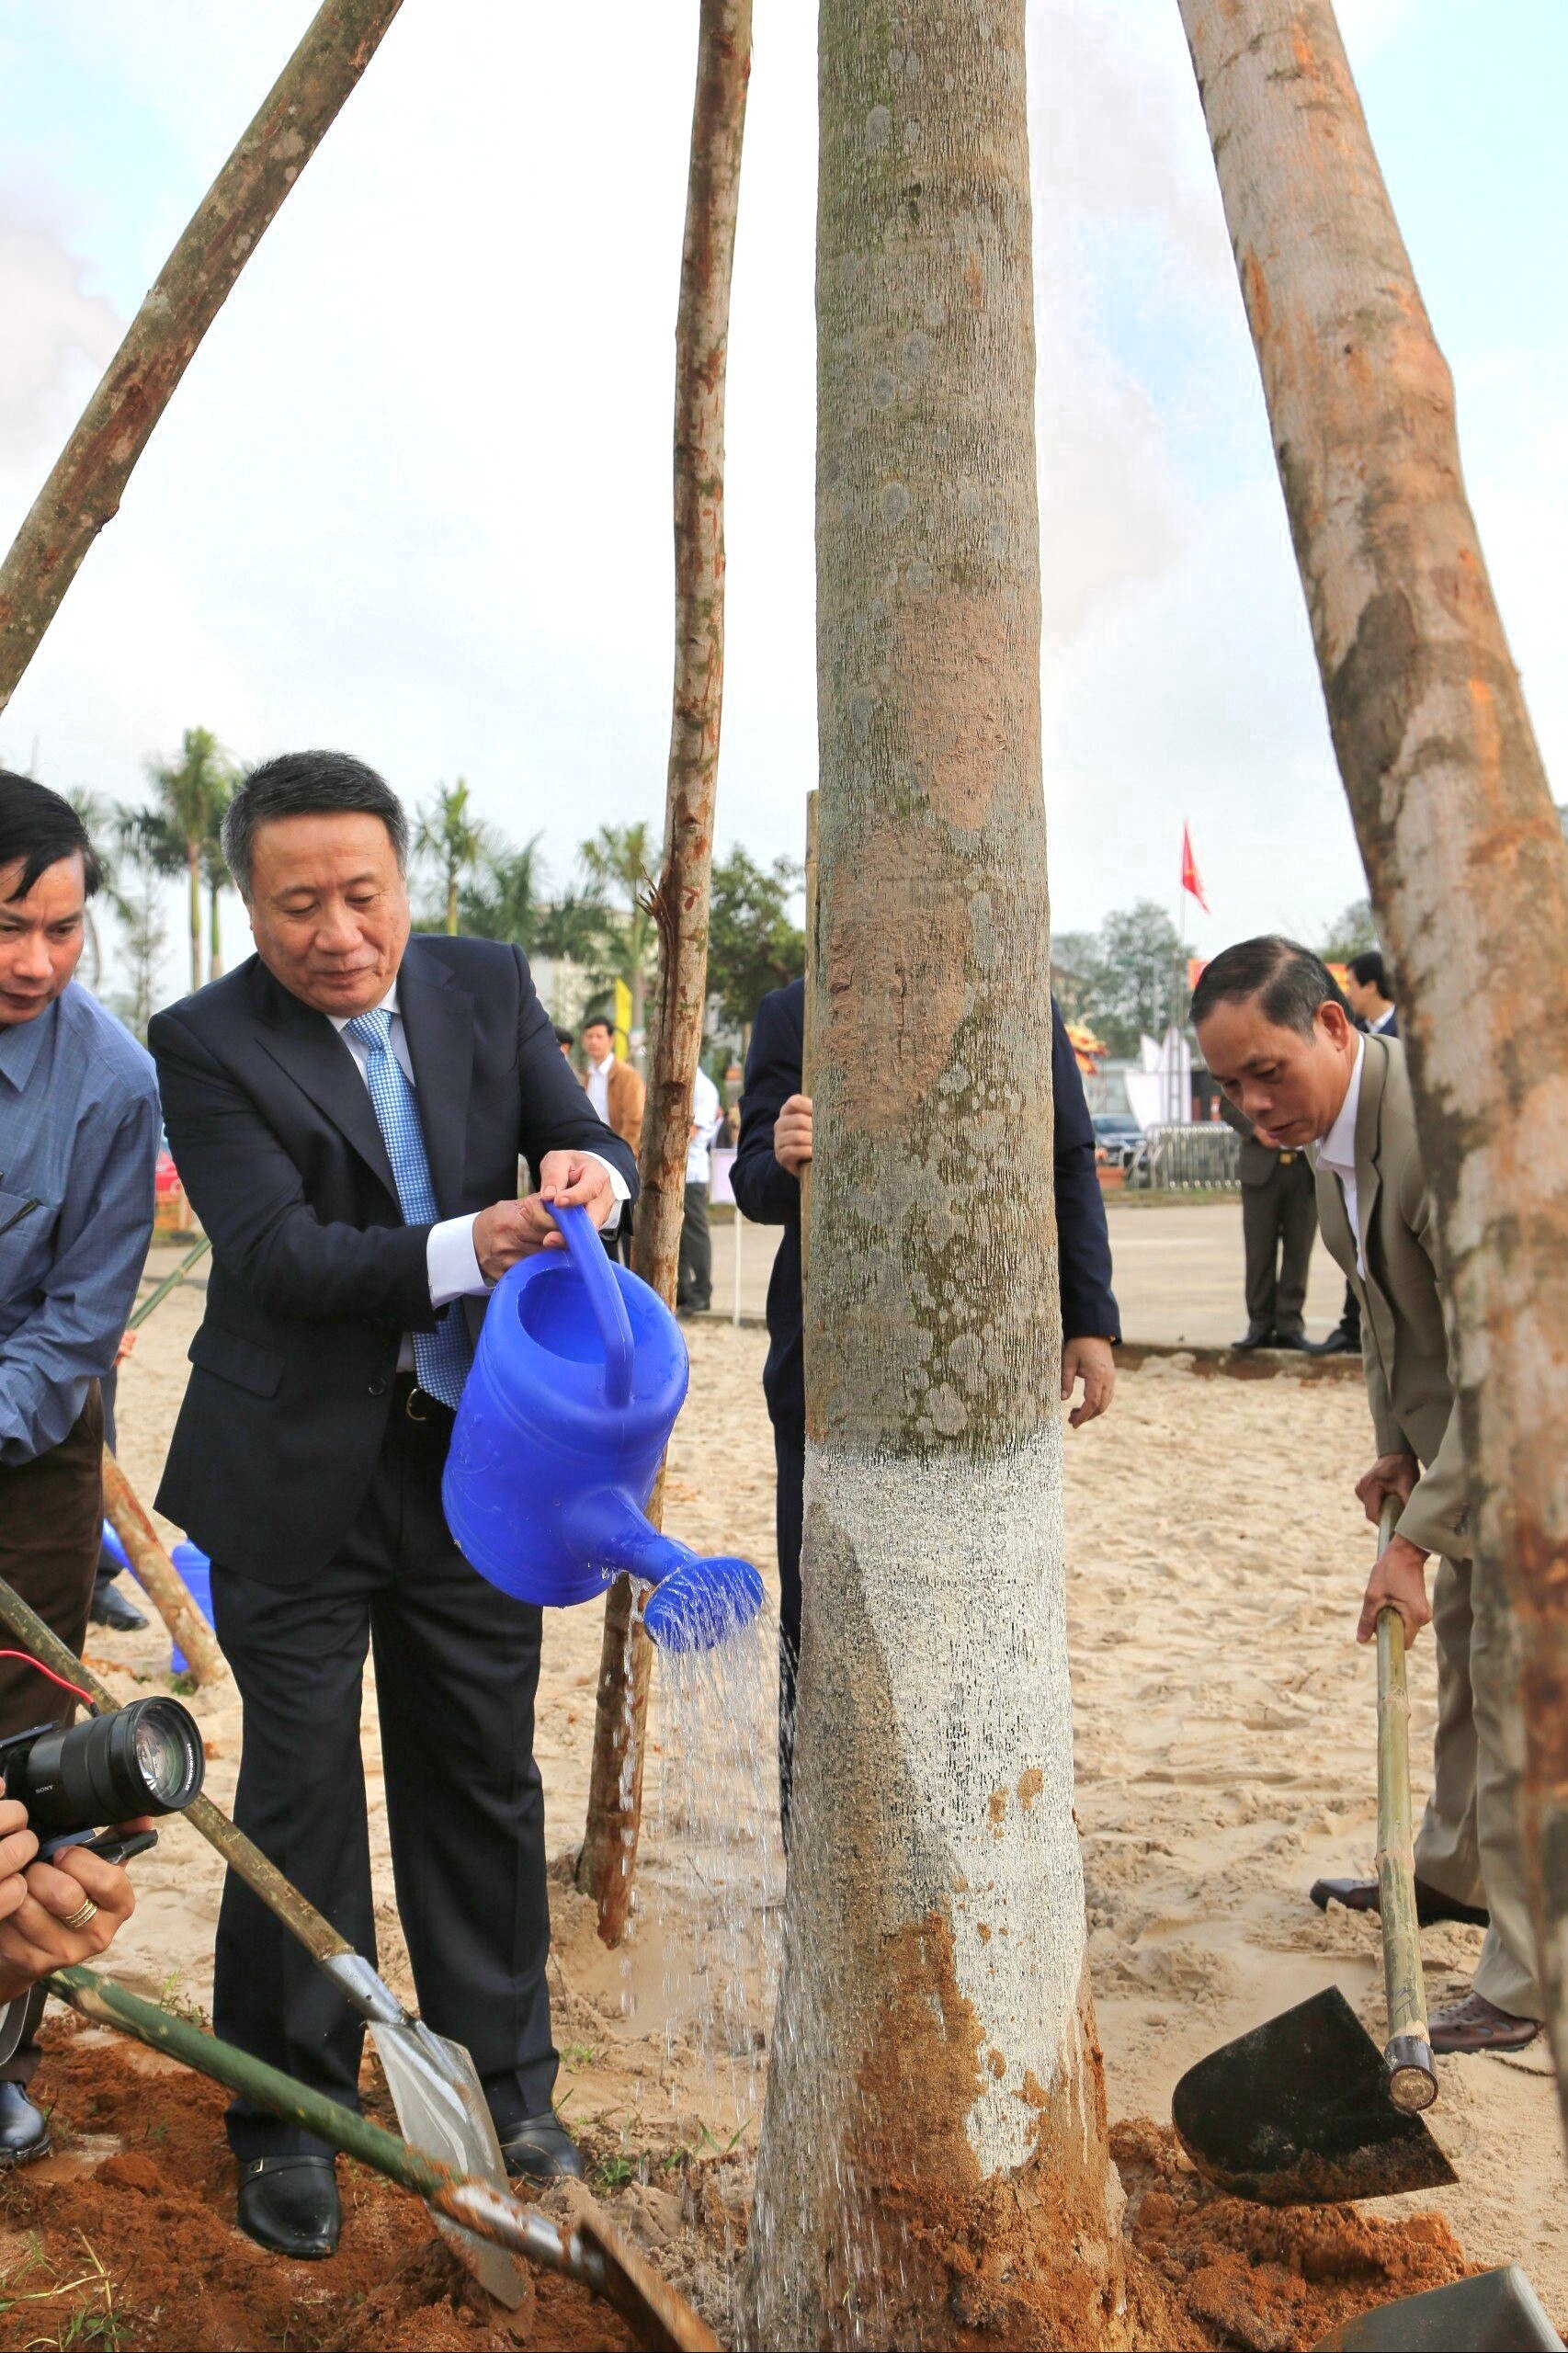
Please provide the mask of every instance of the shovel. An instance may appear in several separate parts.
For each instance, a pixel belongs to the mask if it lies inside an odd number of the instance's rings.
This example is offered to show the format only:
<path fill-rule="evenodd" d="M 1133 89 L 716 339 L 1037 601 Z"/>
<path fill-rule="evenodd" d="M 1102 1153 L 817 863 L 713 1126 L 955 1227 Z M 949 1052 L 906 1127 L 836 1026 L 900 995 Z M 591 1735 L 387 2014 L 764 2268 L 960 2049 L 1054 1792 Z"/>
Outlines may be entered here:
<path fill-rule="evenodd" d="M 1319 2341 L 1312 2353 L 1563 2353 L 1563 2342 L 1521 2268 L 1512 2265 L 1481 2273 L 1453 2284 L 1373 2308 L 1342 2324 Z"/>
<path fill-rule="evenodd" d="M 1407 1696 L 1402 1620 L 1391 1607 L 1378 1619 L 1379 1828 L 1378 1869 L 1389 2040 L 1381 2052 L 1337 1987 L 1330 1987 L 1205 2057 L 1181 2077 L 1172 2096 L 1173 2123 L 1184 2147 L 1200 2174 L 1233 2194 L 1268 2204 L 1328 2203 L 1436 2188 L 1458 2178 L 1420 2115 L 1437 2095 L 1421 1972 L 1411 1828 Z M 1380 1552 L 1392 1534 L 1398 1506 L 1389 1504 L 1381 1516 Z"/>
<path fill-rule="evenodd" d="M 499 2256 L 506 2250 L 571 2277 L 613 2305 L 629 2323 L 638 2344 L 673 2353 L 720 2353 L 716 2338 L 684 2298 L 630 2245 L 580 2182 L 565 2183 L 572 2217 L 567 2228 L 490 2181 L 464 2178 L 360 2115 L 87 1968 L 75 1965 L 45 1979 L 49 1991 L 92 2022 L 115 2028 L 295 2123 L 423 2198 L 437 2224 L 455 2229 L 458 2216 L 470 2225 L 460 2234 Z"/>
<path fill-rule="evenodd" d="M 367 2026 L 408 2145 L 456 2175 L 487 2182 L 504 2193 L 508 2186 L 495 2131 L 472 2056 L 463 2046 L 438 2035 L 403 2007 L 371 1967 L 208 1797 L 199 1794 L 183 1814 L 305 1949 Z M 97 1713 L 110 1713 L 119 1706 L 112 1695 L 5 1581 L 0 1578 L 0 1618 L 34 1657 L 90 1693 Z M 502 2248 L 462 2231 L 447 2216 L 432 2209 L 438 2228 L 486 2290 L 513 2309 L 526 2292 L 512 2256 Z"/>

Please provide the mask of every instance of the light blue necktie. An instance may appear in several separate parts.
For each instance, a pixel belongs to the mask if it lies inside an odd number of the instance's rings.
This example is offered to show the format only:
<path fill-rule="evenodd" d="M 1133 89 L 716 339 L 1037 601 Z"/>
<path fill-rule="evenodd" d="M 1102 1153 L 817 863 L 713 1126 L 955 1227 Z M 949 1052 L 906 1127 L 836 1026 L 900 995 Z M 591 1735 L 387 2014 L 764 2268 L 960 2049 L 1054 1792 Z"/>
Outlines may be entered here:
<path fill-rule="evenodd" d="M 390 1046 L 391 1011 L 383 1006 L 354 1017 L 345 1028 L 367 1055 L 366 1078 L 377 1121 L 388 1152 L 400 1207 L 406 1226 L 436 1223 L 438 1211 L 414 1089 Z M 412 1335 L 417 1383 L 425 1392 L 456 1410 L 472 1359 L 472 1348 L 460 1304 L 454 1302 L 440 1313 L 435 1331 Z"/>

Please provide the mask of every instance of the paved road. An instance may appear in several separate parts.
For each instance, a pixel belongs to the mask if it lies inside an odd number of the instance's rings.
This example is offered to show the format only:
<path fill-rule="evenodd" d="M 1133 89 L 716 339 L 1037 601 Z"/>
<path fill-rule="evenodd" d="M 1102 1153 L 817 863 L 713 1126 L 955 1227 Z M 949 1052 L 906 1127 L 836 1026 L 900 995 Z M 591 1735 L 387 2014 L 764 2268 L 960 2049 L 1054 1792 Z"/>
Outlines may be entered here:
<path fill-rule="evenodd" d="M 1126 1336 L 1132 1341 L 1223 1345 L 1234 1340 L 1245 1328 L 1241 1209 L 1235 1200 L 1165 1207 L 1127 1207 L 1113 1200 L 1108 1209 L 1116 1286 Z M 740 1304 L 743 1313 L 762 1314 L 778 1230 L 744 1224 L 741 1233 Z M 1307 1305 L 1308 1333 L 1320 1337 L 1338 1318 L 1344 1281 L 1320 1240 L 1312 1250 Z M 731 1227 L 714 1224 L 714 1311 L 728 1317 L 733 1301 L 734 1243 Z"/>

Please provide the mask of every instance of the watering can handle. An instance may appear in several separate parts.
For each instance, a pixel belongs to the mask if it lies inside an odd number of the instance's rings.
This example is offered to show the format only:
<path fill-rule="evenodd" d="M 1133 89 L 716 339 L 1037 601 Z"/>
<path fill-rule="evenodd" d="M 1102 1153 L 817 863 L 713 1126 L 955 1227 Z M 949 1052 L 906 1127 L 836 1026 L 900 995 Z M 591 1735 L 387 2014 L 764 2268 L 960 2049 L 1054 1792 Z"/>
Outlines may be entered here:
<path fill-rule="evenodd" d="M 634 1344 L 629 1315 L 613 1267 L 595 1225 L 584 1207 L 551 1204 L 551 1213 L 562 1233 L 574 1267 L 583 1283 L 606 1350 L 606 1397 L 611 1408 L 624 1407 L 631 1397 Z"/>

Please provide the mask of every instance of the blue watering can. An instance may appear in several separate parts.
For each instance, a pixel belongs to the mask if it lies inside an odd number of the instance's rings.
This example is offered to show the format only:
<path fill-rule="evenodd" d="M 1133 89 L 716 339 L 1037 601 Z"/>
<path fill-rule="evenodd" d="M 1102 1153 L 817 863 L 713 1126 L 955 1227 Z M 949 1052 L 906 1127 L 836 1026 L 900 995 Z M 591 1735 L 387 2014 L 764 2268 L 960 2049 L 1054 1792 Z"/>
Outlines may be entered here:
<path fill-rule="evenodd" d="M 735 1558 L 704 1558 L 653 1528 L 642 1514 L 688 1383 L 688 1353 L 676 1320 L 651 1287 L 610 1260 L 585 1210 L 554 1208 L 567 1248 L 535 1255 L 506 1272 L 491 1299 L 453 1430 L 441 1491 L 448 1526 L 465 1558 L 485 1579 L 520 1600 L 560 1608 L 593 1597 L 621 1570 L 653 1586 L 643 1620 L 654 1641 L 674 1651 L 710 1647 L 755 1618 L 765 1595 L 753 1565 Z"/>

